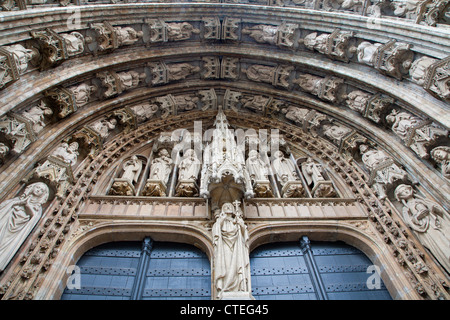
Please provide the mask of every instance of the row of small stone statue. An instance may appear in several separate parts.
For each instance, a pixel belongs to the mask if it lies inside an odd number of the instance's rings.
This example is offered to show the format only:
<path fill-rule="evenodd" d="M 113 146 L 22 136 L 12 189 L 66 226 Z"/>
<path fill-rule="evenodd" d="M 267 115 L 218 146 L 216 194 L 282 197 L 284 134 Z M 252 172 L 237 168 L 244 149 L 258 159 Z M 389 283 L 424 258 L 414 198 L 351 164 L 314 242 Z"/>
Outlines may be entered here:
<path fill-rule="evenodd" d="M 326 179 L 326 175 L 321 165 L 309 158 L 302 163 L 300 172 L 292 160 L 286 157 L 283 151 L 276 151 L 270 166 L 261 156 L 257 150 L 250 150 L 245 164 L 245 168 L 253 184 L 256 197 L 272 197 L 277 194 L 286 197 L 305 197 L 305 191 L 302 181 L 303 176 L 307 185 L 311 188 L 313 197 L 335 197 L 337 194 L 331 181 Z M 185 151 L 179 162 L 175 160 L 178 156 L 171 156 L 166 148 L 161 148 L 150 163 L 149 176 L 141 194 L 147 196 L 168 196 L 170 176 L 174 167 L 177 178 L 177 183 L 175 189 L 175 196 L 198 196 L 198 178 L 202 168 L 202 163 L 194 149 L 189 149 Z M 113 181 L 109 194 L 130 196 L 137 195 L 136 187 L 139 181 L 144 165 L 144 160 L 139 156 L 134 155 L 123 162 L 120 174 Z M 273 187 L 277 189 L 276 183 L 271 183 L 269 175 L 275 176 L 281 188 L 295 184 L 296 190 L 292 189 L 275 193 Z"/>

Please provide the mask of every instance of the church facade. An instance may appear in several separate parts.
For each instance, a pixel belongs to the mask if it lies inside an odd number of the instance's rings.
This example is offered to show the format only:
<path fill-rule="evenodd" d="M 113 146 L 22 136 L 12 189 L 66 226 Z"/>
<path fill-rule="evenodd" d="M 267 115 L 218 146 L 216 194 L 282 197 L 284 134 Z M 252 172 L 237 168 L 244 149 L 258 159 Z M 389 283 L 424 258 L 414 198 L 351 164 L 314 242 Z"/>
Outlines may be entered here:
<path fill-rule="evenodd" d="M 298 1 L 292 0 L 192 1 L 68 1 L 0 0 L 0 298 L 6 300 L 111 299 L 368 299 L 449 300 L 450 244 L 450 142 L 449 138 L 450 64 L 449 0 L 406 1 Z"/>

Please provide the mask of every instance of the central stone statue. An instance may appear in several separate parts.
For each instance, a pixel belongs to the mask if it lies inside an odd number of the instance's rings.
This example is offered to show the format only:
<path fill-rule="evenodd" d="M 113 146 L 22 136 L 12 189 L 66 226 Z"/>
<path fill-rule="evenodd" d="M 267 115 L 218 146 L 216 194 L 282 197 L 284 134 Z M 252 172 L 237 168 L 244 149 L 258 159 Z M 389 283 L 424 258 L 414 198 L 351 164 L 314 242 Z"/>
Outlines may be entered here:
<path fill-rule="evenodd" d="M 248 241 L 249 237 L 247 228 L 242 217 L 242 212 L 239 207 L 239 201 L 235 201 L 236 207 L 231 203 L 224 203 L 220 212 L 216 217 L 216 221 L 213 226 L 212 231 L 214 250 L 214 282 L 216 289 L 216 299 L 223 299 L 240 297 L 241 298 L 250 298 L 250 269 Z"/>

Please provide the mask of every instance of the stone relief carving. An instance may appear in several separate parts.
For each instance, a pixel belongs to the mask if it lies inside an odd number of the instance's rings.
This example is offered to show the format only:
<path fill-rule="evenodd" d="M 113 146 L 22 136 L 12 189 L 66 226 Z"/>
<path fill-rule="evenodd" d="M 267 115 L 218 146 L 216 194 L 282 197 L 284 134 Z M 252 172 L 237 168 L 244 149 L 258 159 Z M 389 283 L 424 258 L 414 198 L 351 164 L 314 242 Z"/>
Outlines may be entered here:
<path fill-rule="evenodd" d="M 295 24 L 283 23 L 279 26 L 265 25 L 255 25 L 250 27 L 246 27 L 242 29 L 242 34 L 248 35 L 252 38 L 259 43 L 266 43 L 280 46 L 293 47 L 294 43 L 293 39 L 295 32 L 299 26 Z"/>
<path fill-rule="evenodd" d="M 395 163 L 394 160 L 383 151 L 369 148 L 369 146 L 362 144 L 360 147 L 360 151 L 362 155 L 362 161 L 370 174 L 368 184 L 373 186 L 380 199 L 385 199 L 387 196 L 387 191 L 393 189 L 400 182 L 405 182 L 408 178 L 408 173 Z"/>
<path fill-rule="evenodd" d="M 32 129 L 36 135 L 37 134 L 45 127 L 47 121 L 49 120 L 45 118 L 53 115 L 53 110 L 49 107 L 41 100 L 39 104 L 34 106 L 29 109 L 22 112 L 21 115 L 22 116 L 30 121 L 32 125 Z"/>
<path fill-rule="evenodd" d="M 286 88 L 290 86 L 289 80 L 291 73 L 295 68 L 291 66 L 279 65 L 276 67 L 261 65 L 252 65 L 247 68 L 241 71 L 246 74 L 247 78 L 253 81 L 258 82 L 263 82 L 271 84 L 275 86 L 280 86 Z"/>
<path fill-rule="evenodd" d="M 386 75 L 396 78 L 400 80 L 407 75 L 412 63 L 414 56 L 413 52 L 410 50 L 412 45 L 404 43 L 397 43 L 394 39 L 385 44 L 377 43 L 371 43 L 367 41 L 364 41 L 359 44 L 357 48 L 357 58 L 359 62 L 372 66 L 380 72 Z"/>
<path fill-rule="evenodd" d="M 116 129 L 117 120 L 113 118 L 114 119 L 102 119 L 95 122 L 89 126 L 92 129 L 96 132 L 104 139 L 105 139 L 110 135 L 112 130 Z"/>
<path fill-rule="evenodd" d="M 425 56 L 414 61 L 409 71 L 409 73 L 411 80 L 421 86 L 430 93 L 440 99 L 445 100 L 450 99 L 450 90 L 448 84 L 450 80 L 450 57 L 439 60 Z"/>
<path fill-rule="evenodd" d="M 78 142 L 73 142 L 69 144 L 65 142 L 63 142 L 52 152 L 51 156 L 58 158 L 69 164 L 73 167 L 77 162 L 77 161 L 79 154 L 78 150 L 79 146 Z"/>
<path fill-rule="evenodd" d="M 317 96 L 321 99 L 333 102 L 336 102 L 342 96 L 342 92 L 344 88 L 344 80 L 336 77 L 328 76 L 324 78 L 316 76 L 309 74 L 302 74 L 294 80 L 293 79 L 293 83 L 297 84 L 301 89 L 307 92 Z"/>
<path fill-rule="evenodd" d="M 307 183 L 311 188 L 311 193 L 314 198 L 332 198 L 338 196 L 331 181 L 324 178 L 324 171 L 322 165 L 309 158 L 301 165 L 303 175 Z"/>
<path fill-rule="evenodd" d="M 113 50 L 123 46 L 135 44 L 139 39 L 143 37 L 143 31 L 137 31 L 131 27 L 113 27 L 107 20 L 102 23 L 95 23 L 91 24 L 91 29 L 96 32 L 96 39 L 98 50 L 101 51 Z"/>
<path fill-rule="evenodd" d="M 329 121 L 327 117 L 323 114 L 316 111 L 317 110 L 295 107 L 297 106 L 291 106 L 282 109 L 280 113 L 283 113 L 287 119 L 292 120 L 302 128 L 304 132 L 308 132 L 312 134 L 312 136 L 316 137 L 321 126 L 325 122 Z"/>
<path fill-rule="evenodd" d="M 427 148 L 433 145 L 440 136 L 447 136 L 448 131 L 439 127 L 430 121 L 426 121 L 416 116 L 405 112 L 400 112 L 397 110 L 393 110 L 386 118 L 388 124 L 392 125 L 391 129 L 398 137 L 420 157 L 424 159 L 428 158 L 429 156 Z"/>
<path fill-rule="evenodd" d="M 107 98 L 108 98 L 126 91 L 137 87 L 140 83 L 144 81 L 146 77 L 145 73 L 140 73 L 136 71 L 120 72 L 117 73 L 113 71 L 105 71 L 103 72 L 98 72 L 97 76 L 102 82 L 103 86 L 106 86 L 106 91 L 102 94 Z"/>
<path fill-rule="evenodd" d="M 129 107 L 130 109 L 133 113 L 136 118 L 137 123 L 139 124 L 144 122 L 151 118 L 157 113 L 159 109 L 158 105 L 154 103 L 148 102 L 149 103 L 145 103 L 136 105 Z"/>
<path fill-rule="evenodd" d="M 247 227 L 243 219 L 242 211 L 238 206 L 234 207 L 232 203 L 224 203 L 219 213 L 215 217 L 215 222 L 212 228 L 212 233 L 214 252 L 214 285 L 216 289 L 216 299 L 226 299 L 232 297 L 251 298 L 250 293 L 250 269 L 248 239 L 249 239 Z"/>
<path fill-rule="evenodd" d="M 42 214 L 42 207 L 47 201 L 49 197 L 49 190 L 46 184 L 41 182 L 37 182 L 26 187 L 22 195 L 6 201 L 0 204 L 0 270 L 4 270 L 7 265 L 28 235 L 40 219 Z"/>
<path fill-rule="evenodd" d="M 21 75 L 25 73 L 30 65 L 37 63 L 40 57 L 39 51 L 35 48 L 28 49 L 19 43 L 15 45 L 0 47 L 0 89 L 9 83 L 15 81 L 19 79 Z"/>
<path fill-rule="evenodd" d="M 0 164 L 1 166 L 4 162 L 4 160 L 8 154 L 10 149 L 9 148 L 8 146 L 3 143 L 0 143 Z"/>
<path fill-rule="evenodd" d="M 395 196 L 397 200 L 403 204 L 402 215 L 404 220 L 417 236 L 423 245 L 428 248 L 441 263 L 446 270 L 450 272 L 450 253 L 449 249 L 450 245 L 450 223 L 447 212 L 439 205 L 435 202 L 418 195 L 411 186 L 403 184 L 397 187 L 395 191 Z"/>
<path fill-rule="evenodd" d="M 350 45 L 350 41 L 354 36 L 354 32 L 346 31 L 341 31 L 337 29 L 330 34 L 326 33 L 318 35 L 317 32 L 311 33 L 307 35 L 304 39 L 299 40 L 299 43 L 303 43 L 309 50 L 315 50 L 327 56 L 332 59 L 348 62 L 353 55 L 357 49 L 354 45 Z"/>
<path fill-rule="evenodd" d="M 340 146 L 342 141 L 349 135 L 353 132 L 352 131 L 351 129 L 342 125 L 336 124 L 326 124 L 322 126 L 323 132 L 324 135 L 331 141 L 338 146 Z"/>
<path fill-rule="evenodd" d="M 37 139 L 37 137 L 33 129 L 33 123 L 28 119 L 16 114 L 10 114 L 12 115 L 7 115 L 0 118 L 0 132 L 5 138 L 11 142 L 12 146 L 11 152 L 17 155 L 20 154 L 27 149 L 29 145 Z"/>
<path fill-rule="evenodd" d="M 187 63 L 175 63 L 167 65 L 163 62 L 157 63 L 150 63 L 149 66 L 151 68 L 152 78 L 151 85 L 165 84 L 171 81 L 175 81 L 182 80 L 195 73 L 200 72 L 200 67 Z"/>
<path fill-rule="evenodd" d="M 343 99 L 346 99 L 345 104 L 351 109 L 361 114 L 365 117 L 377 123 L 381 122 L 381 117 L 384 113 L 393 103 L 395 99 L 378 94 L 373 95 L 360 90 L 354 90 L 349 93 L 342 96 Z"/>
<path fill-rule="evenodd" d="M 443 146 L 439 146 L 431 150 L 430 154 L 432 159 L 438 163 L 440 167 L 441 171 L 442 174 L 445 178 L 450 179 L 450 147 Z"/>

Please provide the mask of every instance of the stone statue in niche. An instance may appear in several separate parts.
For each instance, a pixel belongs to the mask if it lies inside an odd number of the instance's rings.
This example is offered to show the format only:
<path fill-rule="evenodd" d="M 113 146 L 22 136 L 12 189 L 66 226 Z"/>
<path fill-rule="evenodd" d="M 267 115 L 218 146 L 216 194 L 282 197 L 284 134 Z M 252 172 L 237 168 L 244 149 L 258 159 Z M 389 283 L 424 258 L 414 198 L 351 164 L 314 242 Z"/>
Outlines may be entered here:
<path fill-rule="evenodd" d="M 173 161 L 170 157 L 170 155 L 167 149 L 161 149 L 158 153 L 158 157 L 152 160 L 151 164 L 150 173 L 150 179 L 158 180 L 163 182 L 167 185 L 170 174 L 172 169 Z"/>
<path fill-rule="evenodd" d="M 450 223 L 447 212 L 439 205 L 435 202 L 425 198 L 416 194 L 412 186 L 401 184 L 395 190 L 395 196 L 397 200 L 403 204 L 402 213 L 403 218 L 406 223 L 415 233 L 422 244 L 429 249 L 447 271 L 450 272 Z"/>
<path fill-rule="evenodd" d="M 31 108 L 22 112 L 21 115 L 32 123 L 32 127 L 33 131 L 37 134 L 45 127 L 45 117 L 48 116 L 46 117 L 53 115 L 53 110 L 47 106 L 45 104 L 42 100 L 39 105 L 34 106 Z"/>
<path fill-rule="evenodd" d="M 49 189 L 45 183 L 37 182 L 26 187 L 24 193 L 20 196 L 3 202 L 0 206 L 0 271 L 4 270 L 7 265 L 25 240 L 31 231 L 40 219 L 42 215 L 42 205 L 46 203 L 49 197 Z"/>
<path fill-rule="evenodd" d="M 150 168 L 150 175 L 147 180 L 146 184 L 142 193 L 145 196 L 157 196 L 159 197 L 166 196 L 167 185 L 169 180 L 170 175 L 173 166 L 173 162 L 167 149 L 163 148 L 158 151 L 158 152 L 156 157 L 152 160 Z"/>
<path fill-rule="evenodd" d="M 135 43 L 141 38 L 143 37 L 143 32 L 141 31 L 137 31 L 131 27 L 114 27 L 114 31 L 117 37 L 118 42 L 118 46 L 127 45 L 131 45 Z"/>
<path fill-rule="evenodd" d="M 167 35 L 168 41 L 175 41 L 186 40 L 190 38 L 191 38 L 192 34 L 199 34 L 201 30 L 194 28 L 192 24 L 185 22 L 181 22 L 183 23 L 165 23 L 167 30 Z"/>
<path fill-rule="evenodd" d="M 2 48 L 13 54 L 15 64 L 20 75 L 24 74 L 26 71 L 28 67 L 29 62 L 36 59 L 40 56 L 39 51 L 35 48 L 31 49 L 27 49 L 23 46 L 19 44 L 15 44 L 17 45 L 6 46 Z"/>
<path fill-rule="evenodd" d="M 338 146 L 339 146 L 343 139 L 351 133 L 352 131 L 351 129 L 346 127 L 342 125 L 332 124 L 324 124 L 323 127 L 324 134 L 327 138 Z"/>
<path fill-rule="evenodd" d="M 125 179 L 129 181 L 133 184 L 137 183 L 142 169 L 142 162 L 138 157 L 134 155 L 129 160 L 125 161 L 122 167 L 123 167 L 123 172 L 121 176 L 121 179 Z"/>
<path fill-rule="evenodd" d="M 197 101 L 198 103 L 199 99 L 197 96 L 189 94 L 184 94 L 186 95 L 181 95 L 173 96 L 174 101 L 178 111 L 189 111 L 197 108 Z"/>
<path fill-rule="evenodd" d="M 250 96 L 245 96 L 240 98 L 240 102 L 242 103 L 242 107 L 259 112 L 264 112 L 264 108 L 267 104 L 268 103 L 270 98 L 260 95 L 252 95 Z"/>
<path fill-rule="evenodd" d="M 246 34 L 253 38 L 256 42 L 261 43 L 268 43 L 274 45 L 278 44 L 277 43 L 278 35 L 278 28 L 277 26 L 267 25 L 257 25 L 250 27 L 246 27 L 242 29 L 242 34 Z"/>
<path fill-rule="evenodd" d="M 431 150 L 430 154 L 433 160 L 440 164 L 441 169 L 441 172 L 444 177 L 450 180 L 450 147 L 444 146 L 440 146 Z"/>
<path fill-rule="evenodd" d="M 250 150 L 246 162 L 246 168 L 248 172 L 253 185 L 253 189 L 256 197 L 260 198 L 264 198 L 273 197 L 273 193 L 270 185 L 269 174 L 269 168 L 267 163 L 262 160 L 260 155 L 257 150 Z"/>
<path fill-rule="evenodd" d="M 440 136 L 444 136 L 448 134 L 447 130 L 438 127 L 430 121 L 426 121 L 414 115 L 404 112 L 400 112 L 397 110 L 393 110 L 386 118 L 388 124 L 392 125 L 391 129 L 402 141 L 422 158 L 425 159 L 429 157 L 427 148 L 435 142 Z"/>
<path fill-rule="evenodd" d="M 250 273 L 249 250 L 248 241 L 249 237 L 247 227 L 244 222 L 242 212 L 237 204 L 235 209 L 232 203 L 223 203 L 220 213 L 216 216 L 216 220 L 212 228 L 212 233 L 214 253 L 214 285 L 216 289 L 216 299 L 221 299 L 238 296 L 242 298 L 246 297 L 250 299 Z"/>
<path fill-rule="evenodd" d="M 272 163 L 273 171 L 282 187 L 282 196 L 286 198 L 300 197 L 304 194 L 304 189 L 300 179 L 297 173 L 296 168 L 293 162 L 289 159 L 285 158 L 283 151 L 276 151 L 274 155 L 274 159 Z"/>
<path fill-rule="evenodd" d="M 130 71 L 126 72 L 121 72 L 117 73 L 118 78 L 120 82 L 122 91 L 125 91 L 137 87 L 139 83 L 143 81 L 146 77 L 145 73 L 139 73 L 135 71 Z"/>
<path fill-rule="evenodd" d="M 57 158 L 61 159 L 65 162 L 71 164 L 69 165 L 74 166 L 76 164 L 79 153 L 78 152 L 79 145 L 77 142 L 73 142 L 69 145 L 68 143 L 64 142 L 62 142 L 53 152 L 51 155 Z"/>
<path fill-rule="evenodd" d="M 389 189 L 395 187 L 395 184 L 401 181 L 406 181 L 408 177 L 407 172 L 397 165 L 391 157 L 381 150 L 371 149 L 366 145 L 363 144 L 359 146 L 362 157 L 362 161 L 370 174 L 369 185 L 372 185 L 377 193 L 379 198 L 384 200 L 387 196 L 386 192 Z"/>
<path fill-rule="evenodd" d="M 247 69 L 243 71 L 251 81 L 271 83 L 273 82 L 276 69 L 275 67 L 260 65 L 252 65 L 247 68 Z"/>
<path fill-rule="evenodd" d="M 93 123 L 93 124 L 89 126 L 95 131 L 104 139 L 105 139 L 110 135 L 110 131 L 114 130 L 116 126 L 118 120 L 114 119 L 106 120 L 108 119 L 103 119 Z"/>
<path fill-rule="evenodd" d="M 305 179 L 307 183 L 311 188 L 313 197 L 318 198 L 331 198 L 336 196 L 336 192 L 331 181 L 324 178 L 323 174 L 324 172 L 322 166 L 318 163 L 315 162 L 312 158 L 308 158 L 302 165 L 302 172 Z"/>
<path fill-rule="evenodd" d="M 178 179 L 181 180 L 185 180 L 196 181 L 199 172 L 201 168 L 201 164 L 199 159 L 198 159 L 194 150 L 193 149 L 188 149 L 184 154 L 183 159 L 180 163 L 179 166 L 179 170 Z"/>
<path fill-rule="evenodd" d="M 176 196 L 189 197 L 193 197 L 198 196 L 199 189 L 198 188 L 197 181 L 198 175 L 201 169 L 201 161 L 197 158 L 195 150 L 189 149 L 184 153 L 183 160 L 179 163 L 178 182 L 176 188 Z"/>
<path fill-rule="evenodd" d="M 81 107 L 85 105 L 89 102 L 89 100 L 93 93 L 97 92 L 97 87 L 93 85 L 90 85 L 86 83 L 82 83 L 76 86 L 69 87 L 68 90 L 74 95 L 76 104 L 77 107 Z"/>
<path fill-rule="evenodd" d="M 152 103 L 146 103 L 142 104 L 136 105 L 130 107 L 131 111 L 132 111 L 136 118 L 136 122 L 139 124 L 144 122 L 151 118 L 156 114 L 159 109 L 159 105 Z"/>
<path fill-rule="evenodd" d="M 139 179 L 140 174 L 142 170 L 142 161 L 138 157 L 134 155 L 129 159 L 124 162 L 122 166 L 123 171 L 121 177 L 114 179 L 113 183 L 109 192 L 110 195 L 118 195 L 131 196 L 136 195 L 135 186 Z"/>
<path fill-rule="evenodd" d="M 167 74 L 168 81 L 172 81 L 181 80 L 186 78 L 190 75 L 191 75 L 200 71 L 200 67 L 192 65 L 188 63 L 179 63 L 177 64 L 173 64 L 167 65 L 167 69 L 168 75 Z"/>

